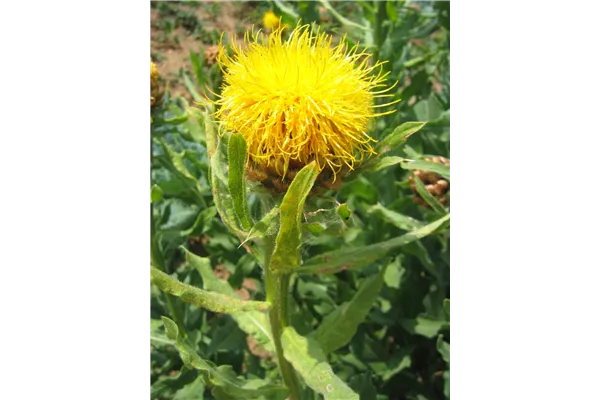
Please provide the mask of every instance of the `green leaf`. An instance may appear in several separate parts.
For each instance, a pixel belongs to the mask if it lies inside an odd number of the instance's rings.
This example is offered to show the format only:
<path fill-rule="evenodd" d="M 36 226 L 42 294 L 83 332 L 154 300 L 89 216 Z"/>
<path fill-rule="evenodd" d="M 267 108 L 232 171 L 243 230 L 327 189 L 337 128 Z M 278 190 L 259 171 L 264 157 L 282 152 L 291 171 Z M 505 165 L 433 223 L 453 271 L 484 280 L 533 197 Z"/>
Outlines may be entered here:
<path fill-rule="evenodd" d="M 425 186 L 419 177 L 415 175 L 413 175 L 414 182 L 416 191 L 426 203 L 430 205 L 432 209 L 441 214 L 446 214 L 447 212 L 444 206 L 440 203 L 438 199 L 430 193 L 427 190 Z"/>
<path fill-rule="evenodd" d="M 219 139 L 216 126 L 209 115 L 204 115 L 205 128 L 207 144 L 210 160 L 210 183 L 215 205 L 222 220 L 225 224 L 238 238 L 242 242 L 246 236 L 245 230 L 241 226 L 235 212 L 232 197 L 229 192 L 228 180 L 225 176 L 225 162 L 222 149 L 222 140 Z"/>
<path fill-rule="evenodd" d="M 398 12 L 395 7 L 395 2 L 393 1 L 387 1 L 386 4 L 386 9 L 387 15 L 390 21 L 394 22 L 397 20 L 398 16 Z"/>
<path fill-rule="evenodd" d="M 341 270 L 350 269 L 357 269 L 367 265 L 387 255 L 390 251 L 402 246 L 420 239 L 431 234 L 451 218 L 449 213 L 441 218 L 433 222 L 401 236 L 380 243 L 352 248 L 346 248 L 326 253 L 321 254 L 310 259 L 295 271 L 299 273 L 316 274 L 328 274 L 335 273 Z"/>
<path fill-rule="evenodd" d="M 450 181 L 450 168 L 444 164 L 431 162 L 423 160 L 417 160 L 413 161 L 405 161 L 401 163 L 401 168 L 409 170 L 418 170 L 431 171 L 436 173 L 446 179 Z"/>
<path fill-rule="evenodd" d="M 206 117 L 204 113 L 197 108 L 189 107 L 185 109 L 193 118 L 189 118 L 190 134 L 193 142 L 199 143 L 206 144 L 206 138 L 205 127 L 201 123 L 204 119 Z M 190 126 L 195 123 L 195 128 Z"/>
<path fill-rule="evenodd" d="M 195 380 L 184 387 L 178 391 L 173 400 L 200 400 L 204 399 L 204 395 L 205 387 L 201 376 L 198 376 Z"/>
<path fill-rule="evenodd" d="M 275 248 L 271 259 L 270 268 L 274 271 L 290 271 L 300 264 L 300 247 L 302 243 L 302 214 L 305 201 L 318 175 L 318 171 L 314 161 L 301 169 L 292 182 L 282 201 L 280 208 L 280 228 L 276 240 Z"/>
<path fill-rule="evenodd" d="M 192 97 L 196 102 L 200 102 L 202 101 L 202 97 L 200 95 L 196 90 L 194 84 L 189 77 L 185 72 L 182 72 L 183 81 L 186 88 L 192 96 Z"/>
<path fill-rule="evenodd" d="M 377 400 L 377 390 L 374 384 L 373 384 L 370 371 L 367 371 L 366 373 L 355 375 L 349 380 L 349 384 L 352 389 L 358 393 L 361 400 Z"/>
<path fill-rule="evenodd" d="M 189 115 L 185 113 L 181 115 L 172 117 L 173 118 L 168 118 L 161 120 L 160 119 L 160 124 L 163 125 L 172 125 L 174 126 L 179 125 L 187 121 L 189 117 Z"/>
<path fill-rule="evenodd" d="M 163 214 L 162 223 L 160 226 L 160 230 L 163 235 L 168 232 L 176 232 L 177 236 L 179 236 L 181 231 L 189 228 L 194 222 L 198 213 L 198 209 L 195 205 L 191 205 L 178 198 L 173 198 L 165 201 L 163 208 Z"/>
<path fill-rule="evenodd" d="M 239 328 L 254 338 L 264 346 L 267 351 L 274 352 L 273 341 L 271 334 L 271 330 L 268 318 L 266 314 L 258 311 L 249 311 L 251 312 L 237 313 L 233 314 L 232 316 L 238 324 Z"/>
<path fill-rule="evenodd" d="M 151 335 L 150 340 L 151 338 L 151 345 L 154 347 L 163 347 L 173 345 L 175 344 L 166 339 L 159 336 L 155 336 Z"/>
<path fill-rule="evenodd" d="M 384 266 L 378 274 L 369 277 L 362 283 L 359 289 L 349 302 L 345 302 L 325 317 L 318 328 L 314 333 L 314 337 L 318 342 L 325 355 L 336 350 L 350 342 L 360 324 L 362 323 L 371 307 L 376 300 L 383 284 L 383 278 L 386 269 Z"/>
<path fill-rule="evenodd" d="M 198 57 L 198 56 L 194 51 L 190 50 L 190 59 L 194 72 L 196 79 L 197 85 L 201 87 L 205 82 L 204 75 L 202 72 L 202 68 L 204 64 L 204 57 Z"/>
<path fill-rule="evenodd" d="M 225 319 L 225 323 L 222 325 L 218 325 L 211 330 L 211 338 L 210 343 L 205 351 L 206 356 L 209 357 L 219 352 L 223 352 L 240 351 L 240 344 L 246 342 L 246 334 L 237 325 L 236 321 L 232 318 L 230 319 Z"/>
<path fill-rule="evenodd" d="M 382 155 L 390 151 L 395 149 L 407 140 L 409 136 L 415 133 L 421 129 L 427 122 L 406 122 L 394 129 L 392 133 L 385 137 L 380 141 L 376 147 L 376 150 L 379 155 Z"/>
<path fill-rule="evenodd" d="M 401 285 L 402 279 L 406 270 L 400 263 L 400 258 L 398 257 L 387 266 L 384 276 L 384 281 L 386 285 L 391 288 L 399 289 Z"/>
<path fill-rule="evenodd" d="M 401 319 L 400 324 L 409 332 L 414 334 L 418 334 L 424 336 L 428 338 L 432 338 L 436 336 L 441 329 L 445 329 L 449 327 L 448 321 L 446 321 L 435 319 L 427 315 L 423 314 L 418 316 L 414 319 Z"/>
<path fill-rule="evenodd" d="M 246 182 L 245 178 L 246 164 L 246 143 L 244 137 L 240 134 L 234 134 L 230 136 L 228 147 L 228 154 L 229 170 L 228 185 L 233 201 L 234 209 L 241 223 L 242 227 L 246 230 L 251 230 L 251 225 L 246 196 Z"/>
<path fill-rule="evenodd" d="M 274 207 L 259 221 L 255 223 L 244 242 L 273 235 L 277 232 L 278 226 L 279 207 Z"/>
<path fill-rule="evenodd" d="M 450 361 L 450 344 L 444 341 L 443 339 L 443 335 L 439 334 L 437 339 L 436 346 L 436 347 L 438 351 L 442 356 L 445 362 L 449 363 Z"/>
<path fill-rule="evenodd" d="M 180 369 L 180 373 L 174 376 L 165 375 L 160 376 L 151 386 L 151 399 L 162 398 L 171 398 L 175 392 L 181 390 L 188 385 L 192 384 L 197 376 L 198 375 L 196 371 L 184 367 Z M 162 328 L 163 324 L 164 323 L 160 322 Z M 176 342 L 172 342 L 174 346 Z"/>
<path fill-rule="evenodd" d="M 442 112 L 437 119 L 428 122 L 428 128 L 440 128 L 449 127 L 450 125 L 450 110 L 445 110 L 447 111 Z"/>
<path fill-rule="evenodd" d="M 298 335 L 293 327 L 287 327 L 283 329 L 282 341 L 284 356 L 293 366 L 296 371 L 301 375 L 308 386 L 328 400 L 359 400 L 359 396 L 353 391 L 340 379 L 334 374 L 331 366 L 327 363 L 325 355 L 315 340 Z"/>
<path fill-rule="evenodd" d="M 311 234 L 318 236 L 326 230 L 326 228 L 323 223 L 314 222 L 312 223 L 306 223 L 303 225 L 305 230 Z"/>
<path fill-rule="evenodd" d="M 428 99 L 423 99 L 415 104 L 413 107 L 413 110 L 417 118 L 426 121 L 433 121 L 439 118 L 444 110 L 440 102 L 436 99 L 435 95 L 431 94 Z"/>
<path fill-rule="evenodd" d="M 433 276 L 439 278 L 439 268 L 440 266 L 433 262 L 427 248 L 423 243 L 419 242 L 414 242 L 409 245 L 404 249 L 407 254 L 411 254 L 418 258 L 421 263 L 426 270 Z"/>
<path fill-rule="evenodd" d="M 383 381 L 385 382 L 389 381 L 392 377 L 400 372 L 405 369 L 410 367 L 412 363 L 411 360 L 410 354 L 402 354 L 401 356 L 397 356 L 393 362 L 387 367 L 385 372 L 381 376 Z"/>
<path fill-rule="evenodd" d="M 156 319 L 151 319 L 151 345 L 154 347 L 162 347 L 174 345 L 174 343 L 167 339 L 162 328 L 163 328 L 162 322 Z"/>
<path fill-rule="evenodd" d="M 211 263 L 209 258 L 195 255 L 183 247 L 181 247 L 185 254 L 186 261 L 190 264 L 190 266 L 198 271 L 202 277 L 204 290 L 207 290 L 216 292 L 233 297 L 237 295 L 234 290 L 227 281 L 220 279 L 215 276 L 211 267 Z"/>
<path fill-rule="evenodd" d="M 201 211 L 198 215 L 192 227 L 186 230 L 181 231 L 181 236 L 185 237 L 189 236 L 193 233 L 200 228 L 202 228 L 198 233 L 206 233 L 210 227 L 211 221 L 216 217 L 217 211 L 215 207 L 211 206 Z"/>
<path fill-rule="evenodd" d="M 269 304 L 265 302 L 255 301 L 245 301 L 218 293 L 206 291 L 180 282 L 154 267 L 151 267 L 151 281 L 164 292 L 179 297 L 184 301 L 210 310 L 214 312 L 230 314 L 241 311 L 265 311 L 269 309 Z"/>
<path fill-rule="evenodd" d="M 370 162 L 365 163 L 364 167 L 359 170 L 363 171 L 374 172 L 395 165 L 399 164 L 406 159 L 401 157 L 395 156 L 386 156 L 384 157 L 380 157 L 372 158 Z"/>
<path fill-rule="evenodd" d="M 151 203 L 157 203 L 163 200 L 163 192 L 161 188 L 158 185 L 154 184 L 151 188 Z"/>
<path fill-rule="evenodd" d="M 240 329 L 252 336 L 258 341 L 265 346 L 268 351 L 273 351 L 273 340 L 271 336 L 271 331 L 267 316 L 264 312 L 256 311 L 247 311 L 245 312 L 237 312 L 232 314 L 233 319 L 237 322 Z M 203 281 L 204 288 L 208 290 L 232 297 L 239 298 L 238 294 L 234 290 L 227 281 L 217 278 L 212 270 L 210 260 L 206 258 L 195 255 L 183 247 L 187 262 L 200 273 Z"/>
<path fill-rule="evenodd" d="M 202 358 L 186 343 L 181 338 L 176 324 L 168 318 L 162 317 L 166 332 L 167 338 L 176 342 L 176 346 L 186 367 L 199 370 L 203 375 L 205 379 L 205 383 L 231 396 L 237 396 L 242 399 L 251 399 L 266 395 L 272 395 L 279 392 L 287 392 L 286 388 L 269 384 L 261 380 L 256 379 L 252 380 L 244 380 L 237 377 L 234 372 L 231 366 L 221 366 L 217 367 L 211 362 Z"/>
<path fill-rule="evenodd" d="M 403 146 L 403 151 L 408 157 L 413 159 L 417 159 L 421 157 L 421 154 L 407 144 L 408 145 Z"/>
<path fill-rule="evenodd" d="M 357 179 L 350 182 L 342 187 L 340 194 L 345 197 L 352 195 L 352 196 L 359 197 L 365 200 L 370 203 L 375 202 L 379 195 L 375 186 L 373 182 L 367 179 L 364 174 L 359 174 L 355 171 Z"/>
<path fill-rule="evenodd" d="M 450 314 L 450 299 L 444 299 L 443 304 L 443 308 L 449 320 Z"/>
<path fill-rule="evenodd" d="M 418 228 L 423 226 L 423 223 L 413 218 L 397 212 L 390 210 L 378 203 L 379 204 L 374 205 L 368 209 L 368 213 L 372 213 L 376 215 L 381 217 L 385 221 L 392 224 L 398 228 L 404 230 L 410 230 Z"/>
<path fill-rule="evenodd" d="M 415 68 L 424 64 L 431 59 L 439 54 L 440 53 L 433 52 L 420 56 L 410 59 L 403 63 L 403 67 L 407 69 L 411 68 Z M 417 118 L 421 119 L 425 119 L 426 118 L 421 118 L 422 116 L 421 114 L 417 113 L 416 112 Z"/>
<path fill-rule="evenodd" d="M 192 175 L 184 164 L 184 152 L 178 153 L 171 148 L 161 137 L 160 139 L 156 139 L 161 146 L 167 158 L 169 170 L 175 174 L 181 179 L 186 182 L 188 187 L 193 191 L 195 195 L 203 201 L 199 184 L 197 178 Z"/>

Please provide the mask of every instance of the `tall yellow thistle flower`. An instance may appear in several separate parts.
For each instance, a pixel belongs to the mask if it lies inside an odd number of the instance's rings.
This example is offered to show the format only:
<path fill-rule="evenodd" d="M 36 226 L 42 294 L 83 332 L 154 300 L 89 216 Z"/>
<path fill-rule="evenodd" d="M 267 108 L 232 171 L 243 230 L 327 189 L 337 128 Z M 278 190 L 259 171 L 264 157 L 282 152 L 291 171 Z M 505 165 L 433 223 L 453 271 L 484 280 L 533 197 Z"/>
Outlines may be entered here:
<path fill-rule="evenodd" d="M 371 118 L 393 112 L 376 113 L 376 108 L 392 104 L 374 105 L 374 98 L 392 96 L 384 93 L 392 89 L 383 84 L 388 73 L 383 73 L 380 62 L 370 66 L 370 54 L 358 51 L 356 46 L 350 49 L 342 43 L 332 47 L 332 37 L 324 33 L 312 33 L 309 25 L 298 26 L 291 33 L 290 38 L 283 42 L 281 28 L 268 35 L 260 33 L 246 33 L 243 46 L 233 42 L 233 55 L 229 57 L 221 44 L 217 61 L 224 72 L 222 92 L 215 104 L 221 107 L 214 113 L 225 129 L 243 135 L 247 143 L 249 158 L 259 167 L 276 172 L 283 180 L 290 166 L 297 169 L 315 160 L 320 171 L 330 169 L 334 181 L 340 172 L 354 169 L 368 155 L 375 153 L 370 143 L 374 141 L 366 132 Z"/>

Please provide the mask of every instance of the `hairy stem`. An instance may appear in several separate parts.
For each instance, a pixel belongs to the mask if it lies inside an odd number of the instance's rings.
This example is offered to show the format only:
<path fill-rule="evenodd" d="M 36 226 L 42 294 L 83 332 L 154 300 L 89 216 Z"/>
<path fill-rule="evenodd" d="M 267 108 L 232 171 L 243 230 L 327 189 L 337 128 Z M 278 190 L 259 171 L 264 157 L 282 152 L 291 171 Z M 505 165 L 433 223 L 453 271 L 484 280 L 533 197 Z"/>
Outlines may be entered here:
<path fill-rule="evenodd" d="M 289 326 L 288 305 L 290 297 L 289 286 L 291 274 L 277 274 L 271 271 L 269 267 L 271 253 L 273 249 L 273 243 L 266 245 L 265 260 L 266 301 L 272 304 L 269 313 L 270 324 L 280 370 L 284 383 L 291 393 L 290 400 L 300 400 L 301 392 L 300 384 L 293 366 L 284 358 L 281 337 L 283 328 Z"/>

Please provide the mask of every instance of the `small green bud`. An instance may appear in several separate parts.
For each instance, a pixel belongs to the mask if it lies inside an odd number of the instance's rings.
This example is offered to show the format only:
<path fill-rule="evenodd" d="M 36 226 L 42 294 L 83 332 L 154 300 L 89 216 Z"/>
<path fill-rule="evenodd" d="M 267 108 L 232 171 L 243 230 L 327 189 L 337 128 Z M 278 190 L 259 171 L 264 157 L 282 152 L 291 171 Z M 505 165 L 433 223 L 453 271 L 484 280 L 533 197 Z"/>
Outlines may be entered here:
<path fill-rule="evenodd" d="M 161 188 L 155 184 L 155 185 L 152 186 L 151 191 L 151 203 L 157 203 L 163 200 L 163 192 Z"/>

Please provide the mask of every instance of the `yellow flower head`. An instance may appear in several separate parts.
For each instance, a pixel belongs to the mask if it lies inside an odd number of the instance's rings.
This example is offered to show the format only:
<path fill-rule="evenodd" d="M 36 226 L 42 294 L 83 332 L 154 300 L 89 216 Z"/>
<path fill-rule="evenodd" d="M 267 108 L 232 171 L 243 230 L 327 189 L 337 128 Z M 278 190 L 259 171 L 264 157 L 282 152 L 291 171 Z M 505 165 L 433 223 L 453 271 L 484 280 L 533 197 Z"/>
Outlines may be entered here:
<path fill-rule="evenodd" d="M 154 62 L 151 61 L 151 80 L 154 79 L 158 79 L 159 73 L 156 66 Z"/>
<path fill-rule="evenodd" d="M 161 92 L 159 82 L 159 73 L 155 64 L 151 60 L 151 107 L 157 103 L 161 96 Z"/>
<path fill-rule="evenodd" d="M 263 26 L 268 29 L 273 30 L 279 28 L 280 24 L 280 18 L 272 11 L 268 11 L 270 12 L 265 13 L 263 17 Z"/>
<path fill-rule="evenodd" d="M 369 53 L 357 52 L 356 46 L 349 50 L 342 42 L 332 47 L 332 37 L 324 33 L 312 33 L 309 25 L 295 27 L 287 41 L 282 40 L 280 28 L 269 35 L 246 33 L 244 46 L 233 43 L 233 56 L 228 56 L 221 44 L 218 61 L 223 71 L 223 85 L 221 94 L 216 102 L 220 107 L 215 114 L 225 129 L 243 135 L 247 143 L 249 158 L 261 167 L 273 166 L 279 176 L 285 176 L 290 164 L 296 169 L 315 160 L 319 170 L 330 169 L 334 178 L 342 169 L 351 170 L 364 159 L 365 154 L 375 153 L 369 142 L 375 141 L 366 132 L 370 118 L 393 112 L 377 113 L 374 106 L 374 97 L 393 96 L 385 93 L 392 87 L 382 89 L 387 73 L 382 73 L 381 64 L 369 65 Z"/>

